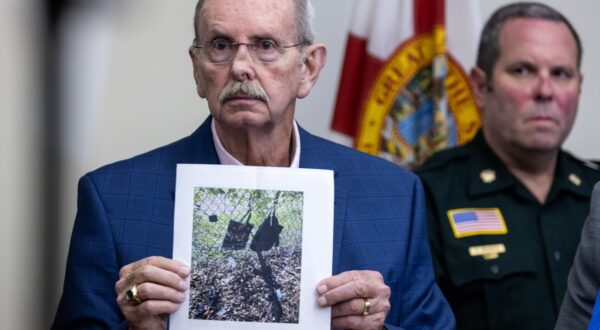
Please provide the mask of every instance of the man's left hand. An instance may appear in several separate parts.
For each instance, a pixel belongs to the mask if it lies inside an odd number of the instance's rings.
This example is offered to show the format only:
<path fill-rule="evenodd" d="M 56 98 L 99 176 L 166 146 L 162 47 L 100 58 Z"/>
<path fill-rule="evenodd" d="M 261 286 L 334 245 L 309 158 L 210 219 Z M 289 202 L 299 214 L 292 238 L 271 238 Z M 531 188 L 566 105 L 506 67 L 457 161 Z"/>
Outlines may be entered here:
<path fill-rule="evenodd" d="M 325 279 L 319 282 L 317 286 L 317 291 L 319 294 L 318 303 L 321 307 L 332 306 L 332 328 L 357 329 L 382 329 L 386 317 L 390 309 L 390 303 L 389 301 L 391 289 L 383 282 L 383 277 L 379 272 L 363 270 L 365 271 L 348 271 Z"/>

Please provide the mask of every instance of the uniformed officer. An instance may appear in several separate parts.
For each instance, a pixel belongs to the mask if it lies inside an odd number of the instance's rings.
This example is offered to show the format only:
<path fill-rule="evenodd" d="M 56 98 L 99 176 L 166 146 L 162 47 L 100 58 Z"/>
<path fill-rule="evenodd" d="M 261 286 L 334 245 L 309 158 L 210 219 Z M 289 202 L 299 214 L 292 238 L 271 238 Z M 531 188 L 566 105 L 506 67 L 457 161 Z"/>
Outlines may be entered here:
<path fill-rule="evenodd" d="M 437 280 L 455 313 L 458 329 L 553 329 L 566 286 L 566 281 L 580 237 L 580 232 L 587 213 L 593 184 L 600 179 L 600 172 L 595 164 L 582 162 L 560 148 L 569 133 L 575 118 L 582 79 L 580 68 L 582 49 L 578 35 L 566 18 L 549 6 L 533 3 L 518 3 L 503 7 L 496 11 L 485 25 L 481 38 L 476 67 L 470 72 L 475 98 L 482 111 L 482 128 L 471 142 L 464 146 L 440 152 L 432 157 L 417 171 L 424 183 L 428 197 L 430 237 Z"/>

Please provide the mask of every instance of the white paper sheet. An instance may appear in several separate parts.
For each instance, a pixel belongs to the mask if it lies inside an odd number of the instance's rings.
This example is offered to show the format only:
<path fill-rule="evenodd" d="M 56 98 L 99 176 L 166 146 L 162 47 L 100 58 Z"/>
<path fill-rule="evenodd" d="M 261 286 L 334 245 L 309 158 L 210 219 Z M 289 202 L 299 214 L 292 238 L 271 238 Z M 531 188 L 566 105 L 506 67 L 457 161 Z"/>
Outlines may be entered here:
<path fill-rule="evenodd" d="M 325 330 L 330 328 L 330 308 L 320 308 L 317 304 L 316 284 L 322 279 L 331 275 L 332 260 L 334 187 L 333 172 L 326 170 L 214 165 L 179 164 L 177 170 L 173 257 L 192 266 L 190 289 L 179 310 L 170 316 L 170 329 L 298 329 Z"/>

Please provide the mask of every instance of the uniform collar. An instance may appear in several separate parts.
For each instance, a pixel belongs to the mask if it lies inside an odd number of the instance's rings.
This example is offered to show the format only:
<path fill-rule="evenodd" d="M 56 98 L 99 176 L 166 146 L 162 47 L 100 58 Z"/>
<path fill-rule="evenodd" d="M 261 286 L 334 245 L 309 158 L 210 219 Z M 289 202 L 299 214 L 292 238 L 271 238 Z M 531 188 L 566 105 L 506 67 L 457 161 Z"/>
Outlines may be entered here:
<path fill-rule="evenodd" d="M 517 183 L 516 179 L 508 170 L 504 164 L 495 154 L 487 144 L 484 138 L 481 129 L 472 141 L 467 144 L 468 153 L 473 158 L 469 163 L 470 168 L 469 170 L 470 176 L 469 191 L 472 196 L 482 195 L 498 191 L 512 187 Z"/>
<path fill-rule="evenodd" d="M 499 191 L 505 189 L 514 188 L 518 194 L 522 194 L 525 198 L 532 198 L 531 194 L 517 178 L 510 172 L 506 166 L 491 149 L 485 140 L 483 136 L 482 130 L 480 130 L 475 137 L 466 147 L 472 157 L 470 164 L 470 169 L 471 177 L 469 185 L 469 191 L 472 196 L 482 195 Z M 554 179 L 546 202 L 550 201 L 563 190 L 583 197 L 590 198 L 592 189 L 592 183 L 586 181 L 587 176 L 583 172 L 582 168 L 576 164 L 573 158 L 565 152 L 560 149 L 557 161 L 557 164 Z"/>
<path fill-rule="evenodd" d="M 591 198 L 591 194 L 594 182 L 591 182 L 584 171 L 585 167 L 580 164 L 570 155 L 567 152 L 561 151 L 559 155 L 555 177 L 554 186 L 556 186 L 557 191 L 564 190 L 584 197 L 588 199 Z"/>

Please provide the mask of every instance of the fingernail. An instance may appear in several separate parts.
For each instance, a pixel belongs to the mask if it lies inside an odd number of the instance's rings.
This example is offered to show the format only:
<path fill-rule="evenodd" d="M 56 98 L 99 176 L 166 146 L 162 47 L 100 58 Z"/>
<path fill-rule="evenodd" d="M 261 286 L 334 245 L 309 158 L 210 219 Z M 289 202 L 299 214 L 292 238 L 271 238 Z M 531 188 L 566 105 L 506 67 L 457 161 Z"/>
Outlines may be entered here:
<path fill-rule="evenodd" d="M 319 297 L 317 301 L 318 305 L 322 307 L 325 306 L 326 306 L 327 302 L 325 297 Z"/>
<path fill-rule="evenodd" d="M 321 294 L 325 293 L 327 290 L 327 286 L 325 285 L 320 285 L 322 286 L 318 286 L 317 289 L 318 293 Z"/>
<path fill-rule="evenodd" d="M 191 271 L 191 269 L 189 267 L 183 266 L 181 268 L 180 266 L 179 273 L 180 275 L 185 277 L 189 275 Z"/>
<path fill-rule="evenodd" d="M 180 292 L 179 295 L 180 301 L 184 302 L 183 301 L 185 300 L 186 296 L 187 295 L 183 292 Z"/>
<path fill-rule="evenodd" d="M 187 289 L 187 281 L 182 280 L 181 282 L 180 280 L 180 285 L 179 283 L 180 288 L 184 290 Z"/>

